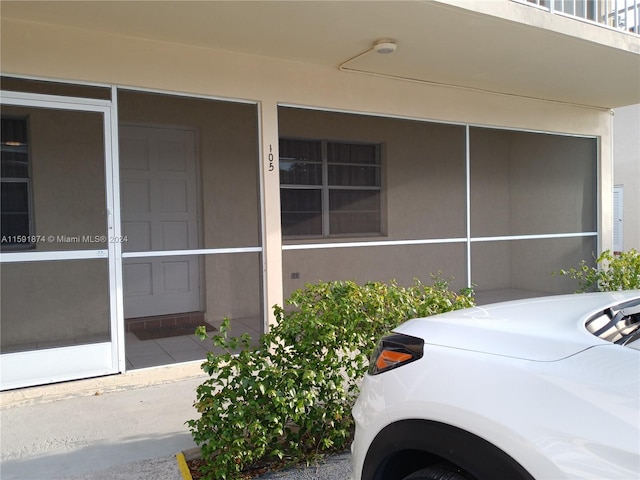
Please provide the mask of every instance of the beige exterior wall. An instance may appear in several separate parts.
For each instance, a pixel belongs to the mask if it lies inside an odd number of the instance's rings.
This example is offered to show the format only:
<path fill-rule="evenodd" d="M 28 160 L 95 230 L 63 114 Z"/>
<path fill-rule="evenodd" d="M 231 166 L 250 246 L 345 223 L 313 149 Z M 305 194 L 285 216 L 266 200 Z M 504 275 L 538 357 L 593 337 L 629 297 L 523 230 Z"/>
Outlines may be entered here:
<path fill-rule="evenodd" d="M 610 115 L 603 110 L 504 95 L 340 72 L 337 68 L 325 68 L 307 64 L 168 43 L 155 42 L 80 30 L 7 20 L 3 22 L 2 71 L 6 74 L 19 74 L 104 83 L 252 100 L 264 103 L 275 102 L 376 114 L 395 115 L 425 119 L 534 130 L 602 136 L 603 145 L 601 151 L 605 165 L 610 159 L 607 149 L 610 144 Z"/>
<path fill-rule="evenodd" d="M 596 217 L 597 201 L 595 197 L 597 178 L 597 140 L 593 138 L 572 137 L 500 130 L 471 128 L 470 139 L 471 191 L 471 237 L 495 237 L 513 235 L 545 235 L 550 233 L 597 232 Z M 582 259 L 591 260 L 597 249 L 597 243 L 593 237 L 581 238 L 475 242 L 471 248 L 472 263 L 472 281 L 479 291 L 507 289 L 526 290 L 544 293 L 571 293 L 577 286 L 565 278 L 554 276 L 554 272 L 576 266 Z"/>
<path fill-rule="evenodd" d="M 476 237 L 511 235 L 538 235 L 551 233 L 592 232 L 598 230 L 594 220 L 596 216 L 597 200 L 594 195 L 597 178 L 597 139 L 546 135 L 488 129 L 472 129 L 470 138 L 471 176 L 471 236 Z"/>
<path fill-rule="evenodd" d="M 321 281 L 352 280 L 362 284 L 368 281 L 390 282 L 395 280 L 400 285 L 411 285 L 416 278 L 425 284 L 432 284 L 431 275 L 442 271 L 442 278 L 451 282 L 451 288 L 456 290 L 466 287 L 466 253 L 464 243 L 447 244 L 399 246 L 380 246 L 333 249 L 303 250 L 285 251 L 283 255 L 284 291 L 286 298 L 295 290 L 303 287 L 305 283 L 315 283 Z M 299 279 L 291 279 L 291 273 L 300 273 Z"/>
<path fill-rule="evenodd" d="M 2 286 L 1 305 L 2 319 L 0 323 L 3 354 L 13 351 L 90 343 L 101 341 L 109 341 L 110 335 L 108 270 L 106 259 L 91 260 L 51 261 L 32 263 L 17 263 L 2 265 L 0 272 L 0 281 Z"/>
<path fill-rule="evenodd" d="M 286 253 L 283 263 L 279 230 L 279 189 L 277 169 L 270 171 L 267 162 L 270 151 L 277 158 L 278 135 L 306 135 L 312 125 L 299 128 L 283 117 L 279 133 L 276 104 L 355 112 L 367 114 L 588 136 L 598 138 L 598 173 L 601 210 L 597 214 L 601 248 L 609 248 L 611 243 L 611 188 L 601 188 L 612 184 L 611 151 L 611 116 L 608 111 L 561 103 L 341 72 L 336 68 L 327 68 L 314 65 L 189 46 L 108 35 L 104 33 L 7 20 L 2 21 L 2 73 L 106 84 L 253 101 L 257 102 L 260 123 L 259 170 L 262 194 L 264 228 L 263 239 L 266 274 L 266 305 L 283 304 L 283 279 L 291 272 L 302 271 L 300 254 Z M 380 119 L 369 120 L 388 137 L 381 139 L 394 159 L 393 169 L 387 168 L 387 212 L 402 204 L 406 209 L 406 216 L 387 220 L 388 238 L 460 235 L 464 233 L 464 219 L 460 213 L 463 196 L 442 188 L 443 181 L 462 169 L 460 146 L 449 152 L 447 137 L 458 138 L 462 127 L 429 126 L 438 134 L 421 134 L 426 124 Z M 251 176 L 238 164 L 226 165 L 227 179 L 222 178 L 202 162 L 203 185 L 219 182 L 218 190 L 232 197 L 246 189 L 239 189 L 228 179 L 237 175 L 251 179 L 255 195 L 255 165 L 249 165 Z M 224 230 L 205 225 L 204 243 L 221 244 L 228 240 Z M 412 176 L 411 167 L 438 159 L 430 173 L 421 177 Z M 454 259 L 453 264 L 464 266 L 456 246 L 438 247 L 432 249 L 444 248 L 442 257 Z M 424 186 L 424 181 L 430 186 L 421 201 L 414 204 L 409 201 L 410 192 Z M 330 122 L 315 120 L 328 137 L 341 134 Z M 155 118 L 135 118 L 134 111 L 127 112 L 125 107 L 120 116 L 134 122 L 155 122 Z M 432 201 L 439 207 L 430 211 L 434 223 L 419 221 L 425 209 Z M 255 211 L 247 216 L 247 235 L 254 240 Z M 203 209 L 219 207 L 203 190 Z M 233 135 L 256 128 L 245 123 L 235 131 L 224 117 Z M 357 124 L 352 131 L 367 140 L 366 125 Z M 440 264 L 428 262 L 416 269 L 433 272 Z M 172 112 L 170 124 L 183 124 L 179 113 Z M 246 206 L 253 204 L 254 199 L 239 196 L 237 201 Z M 210 142 L 222 131 L 213 131 L 214 137 L 201 138 L 201 142 Z M 256 155 L 253 137 L 246 148 Z M 335 255 L 346 258 L 354 253 L 345 250 Z M 509 147 L 500 141 L 497 145 L 500 149 Z M 317 262 L 322 262 L 322 253 L 317 252 Z M 415 148 L 407 149 L 407 138 Z M 495 191 L 492 195 L 501 196 L 505 192 Z M 287 282 L 285 291 L 295 286 Z M 460 272 L 451 272 L 459 279 Z"/>
<path fill-rule="evenodd" d="M 512 133 L 509 156 L 510 160 L 511 208 L 511 234 L 544 234 L 550 232 L 562 233 L 581 232 L 593 232 L 597 230 L 595 222 L 597 207 L 596 189 L 597 179 L 597 140 L 589 138 L 579 138 Z"/>

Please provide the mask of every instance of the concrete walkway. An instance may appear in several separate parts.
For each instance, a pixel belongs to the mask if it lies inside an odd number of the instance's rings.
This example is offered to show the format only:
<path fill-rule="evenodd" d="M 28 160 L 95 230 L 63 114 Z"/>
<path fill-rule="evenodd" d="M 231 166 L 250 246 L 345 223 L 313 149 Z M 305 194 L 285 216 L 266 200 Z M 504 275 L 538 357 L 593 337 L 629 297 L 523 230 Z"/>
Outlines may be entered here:
<path fill-rule="evenodd" d="M 137 371 L 128 374 L 0 393 L 0 423 L 1 453 L 0 476 L 2 480 L 129 479 L 182 480 L 174 454 L 195 447 L 185 421 L 198 417 L 193 405 L 196 387 L 206 378 L 199 368 L 201 362 Z"/>
<path fill-rule="evenodd" d="M 5 480 L 183 480 L 175 454 L 196 447 L 185 422 L 198 416 L 193 406 L 196 387 L 207 378 L 200 370 L 201 360 L 192 363 L 134 371 L 126 374 L 0 393 L 0 479 Z M 344 454 L 330 457 L 316 465 L 288 469 L 259 476 L 255 480 L 348 480 L 350 470 L 350 455 Z"/>

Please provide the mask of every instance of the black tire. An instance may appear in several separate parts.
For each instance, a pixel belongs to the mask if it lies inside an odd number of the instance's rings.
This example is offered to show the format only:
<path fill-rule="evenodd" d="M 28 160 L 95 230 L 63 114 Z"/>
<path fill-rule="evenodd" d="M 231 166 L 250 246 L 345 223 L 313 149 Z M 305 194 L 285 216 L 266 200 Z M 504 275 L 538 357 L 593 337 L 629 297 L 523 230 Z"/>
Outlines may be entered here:
<path fill-rule="evenodd" d="M 403 479 L 404 480 L 473 480 L 473 477 L 466 474 L 459 469 L 452 465 L 447 463 L 439 463 L 441 464 L 434 465 L 413 473 Z"/>

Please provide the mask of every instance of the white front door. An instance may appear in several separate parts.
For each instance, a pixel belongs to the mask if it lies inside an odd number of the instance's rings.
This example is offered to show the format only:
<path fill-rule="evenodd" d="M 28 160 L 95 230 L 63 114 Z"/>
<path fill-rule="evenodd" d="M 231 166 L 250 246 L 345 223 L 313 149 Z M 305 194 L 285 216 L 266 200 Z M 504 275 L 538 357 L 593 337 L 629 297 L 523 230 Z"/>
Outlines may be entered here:
<path fill-rule="evenodd" d="M 122 217 L 122 232 L 127 241 L 122 244 L 124 253 L 137 252 L 141 255 L 123 260 L 124 308 L 125 319 L 195 311 L 200 311 L 199 271 L 198 257 L 189 255 L 163 256 L 154 256 L 152 252 L 171 251 L 184 251 L 198 248 L 198 220 L 195 134 L 194 130 L 131 126 L 120 126 L 121 213 Z M 146 257 L 143 252 L 152 254 Z"/>

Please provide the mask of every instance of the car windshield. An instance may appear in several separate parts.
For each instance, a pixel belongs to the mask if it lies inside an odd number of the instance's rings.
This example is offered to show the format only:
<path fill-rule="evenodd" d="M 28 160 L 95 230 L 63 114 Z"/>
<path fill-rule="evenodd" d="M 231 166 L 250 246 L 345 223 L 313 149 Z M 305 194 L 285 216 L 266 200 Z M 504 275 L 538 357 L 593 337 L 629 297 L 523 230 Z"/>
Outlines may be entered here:
<path fill-rule="evenodd" d="M 610 308 L 589 320 L 586 325 L 587 329 L 593 334 L 604 340 L 621 345 L 628 345 L 640 339 L 640 298 Z"/>

